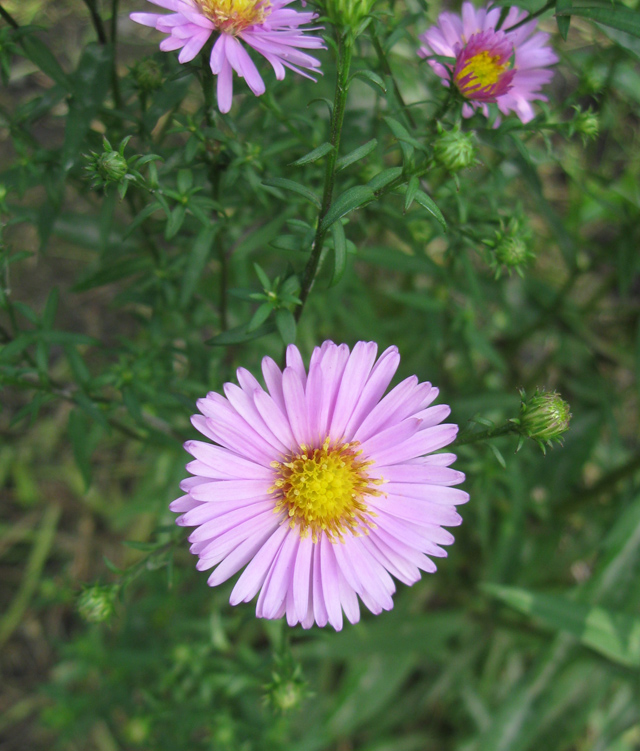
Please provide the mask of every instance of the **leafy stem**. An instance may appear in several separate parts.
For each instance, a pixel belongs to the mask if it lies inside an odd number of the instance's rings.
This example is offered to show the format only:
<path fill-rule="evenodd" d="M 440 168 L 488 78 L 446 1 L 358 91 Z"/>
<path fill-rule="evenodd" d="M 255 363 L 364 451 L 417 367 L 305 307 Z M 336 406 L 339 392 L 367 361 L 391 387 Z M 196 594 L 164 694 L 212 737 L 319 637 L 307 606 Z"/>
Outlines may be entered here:
<path fill-rule="evenodd" d="M 336 85 L 331 122 L 331 131 L 330 142 L 332 149 L 327 157 L 323 195 L 321 206 L 318 218 L 318 224 L 309 259 L 303 273 L 300 295 L 301 303 L 296 310 L 296 320 L 300 319 L 307 298 L 314 282 L 327 231 L 323 224 L 323 220 L 331 206 L 334 189 L 338 156 L 347 98 L 349 74 L 353 48 L 353 38 L 350 33 L 338 32 L 338 51 Z"/>

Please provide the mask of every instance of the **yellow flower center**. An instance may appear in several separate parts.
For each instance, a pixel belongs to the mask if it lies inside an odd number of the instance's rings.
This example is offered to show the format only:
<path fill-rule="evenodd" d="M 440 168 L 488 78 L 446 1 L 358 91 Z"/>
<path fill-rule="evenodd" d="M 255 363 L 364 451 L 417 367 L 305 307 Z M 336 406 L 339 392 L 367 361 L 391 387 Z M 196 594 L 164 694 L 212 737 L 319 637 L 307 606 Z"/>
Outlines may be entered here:
<path fill-rule="evenodd" d="M 271 6 L 269 0 L 196 0 L 204 15 L 213 22 L 218 31 L 235 35 L 252 25 L 263 23 L 270 14 Z"/>
<path fill-rule="evenodd" d="M 483 51 L 469 58 L 464 66 L 457 74 L 455 78 L 457 84 L 466 77 L 471 74 L 471 80 L 461 85 L 463 90 L 476 89 L 491 86 L 498 81 L 509 65 L 500 64 L 500 55 L 492 56 L 488 51 Z"/>
<path fill-rule="evenodd" d="M 277 479 L 268 492 L 277 494 L 277 501 L 274 511 L 286 510 L 290 519 L 290 528 L 300 527 L 301 538 L 311 533 L 313 542 L 317 542 L 320 533 L 324 532 L 332 542 L 343 541 L 343 535 L 347 530 L 356 535 L 361 533 L 368 534 L 369 529 L 374 527 L 370 517 L 375 516 L 366 503 L 366 495 L 382 495 L 372 486 L 381 484 L 383 480 L 369 478 L 365 470 L 374 462 L 361 460 L 356 443 L 331 446 L 328 437 L 320 448 L 312 449 L 302 446 L 299 453 L 282 462 L 273 462 L 271 466 L 277 470 Z"/>

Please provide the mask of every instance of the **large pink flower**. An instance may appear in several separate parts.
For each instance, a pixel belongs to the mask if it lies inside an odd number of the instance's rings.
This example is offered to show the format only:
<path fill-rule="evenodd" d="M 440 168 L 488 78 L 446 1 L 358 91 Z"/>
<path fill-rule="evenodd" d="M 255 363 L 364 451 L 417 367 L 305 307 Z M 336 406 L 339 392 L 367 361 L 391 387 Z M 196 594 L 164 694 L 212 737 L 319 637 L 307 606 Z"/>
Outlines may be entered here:
<path fill-rule="evenodd" d="M 417 54 L 428 59 L 432 54 L 456 59 L 451 66 L 429 58 L 428 63 L 448 86 L 452 81 L 467 101 L 463 106 L 463 115 L 469 118 L 478 107 L 487 117 L 489 113 L 487 103 L 496 102 L 500 111 L 505 115 L 512 111 L 525 123 L 535 117 L 531 101 L 547 99 L 539 89 L 551 80 L 553 73 L 547 68 L 559 60 L 547 42 L 550 35 L 540 32 L 535 33 L 536 21 L 532 19 L 512 31 L 508 30 L 522 21 L 527 14 L 515 7 L 511 8 L 498 32 L 496 28 L 501 12 L 501 7 L 476 10 L 469 1 L 462 5 L 462 16 L 444 11 L 436 24 L 419 37 L 424 43 Z"/>
<path fill-rule="evenodd" d="M 213 47 L 210 59 L 211 70 L 217 77 L 217 98 L 220 112 L 228 112 L 231 108 L 233 92 L 233 70 L 245 80 L 255 96 L 265 93 L 265 84 L 257 68 L 241 42 L 250 46 L 270 62 L 278 80 L 283 80 L 287 67 L 315 81 L 308 72 L 320 67 L 320 61 L 301 50 L 326 48 L 321 38 L 306 33 L 314 28 L 300 28 L 316 19 L 315 13 L 298 11 L 287 8 L 294 0 L 148 0 L 156 5 L 171 10 L 172 14 L 132 13 L 130 17 L 136 22 L 170 35 L 160 43 L 160 50 L 167 51 L 180 49 L 179 62 L 185 63 L 194 59 L 215 31 L 219 34 Z"/>
<path fill-rule="evenodd" d="M 442 528 L 462 523 L 454 505 L 468 501 L 468 494 L 452 487 L 465 480 L 463 474 L 448 467 L 456 458 L 452 453 L 431 453 L 451 443 L 458 431 L 457 425 L 440 423 L 451 413 L 447 405 L 431 406 L 439 390 L 413 376 L 405 379 L 383 397 L 401 360 L 395 347 L 388 348 L 376 362 L 377 344 L 358 342 L 353 349 L 327 341 L 313 352 L 307 374 L 297 347 L 289 346 L 283 373 L 270 357 L 262 360 L 266 391 L 246 369 L 237 370 L 238 386 L 228 383 L 224 387 L 226 398 L 213 392 L 197 403 L 202 414 L 193 417 L 193 425 L 212 442 L 188 441 L 184 446 L 195 459 L 186 466 L 192 476 L 181 483 L 186 494 L 171 504 L 179 525 L 196 527 L 189 538 L 200 570 L 215 568 L 207 583 L 217 586 L 246 566 L 231 593 L 231 605 L 249 601 L 259 592 L 256 616 L 272 619 L 286 615 L 289 625 L 342 627 L 344 613 L 352 624 L 360 618 L 358 597 L 374 614 L 393 608 L 394 576 L 409 586 L 420 579 L 420 571 L 433 572 L 437 569 L 431 558 L 447 555 L 441 546 L 453 543 L 453 536 Z"/>

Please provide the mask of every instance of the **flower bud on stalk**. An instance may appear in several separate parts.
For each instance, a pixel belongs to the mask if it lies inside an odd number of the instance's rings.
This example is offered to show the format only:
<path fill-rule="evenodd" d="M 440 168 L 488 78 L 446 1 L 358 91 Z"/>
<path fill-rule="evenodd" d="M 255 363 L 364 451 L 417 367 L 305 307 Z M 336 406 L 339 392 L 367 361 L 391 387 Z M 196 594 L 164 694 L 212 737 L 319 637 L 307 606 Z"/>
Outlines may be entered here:
<path fill-rule="evenodd" d="M 350 27 L 355 30 L 358 25 L 362 22 L 371 11 L 376 0 L 325 0 L 325 12 L 334 25 L 341 27 Z"/>
<path fill-rule="evenodd" d="M 450 172 L 454 172 L 472 166 L 476 163 L 476 151 L 473 133 L 461 132 L 459 122 L 451 130 L 446 132 L 439 122 L 437 128 L 439 134 L 433 145 L 436 160 Z"/>
<path fill-rule="evenodd" d="M 155 91 L 161 87 L 164 79 L 162 68 L 157 61 L 152 58 L 146 58 L 136 63 L 131 69 L 132 76 L 137 87 L 141 92 L 148 93 Z"/>
<path fill-rule="evenodd" d="M 85 621 L 92 623 L 97 623 L 104 622 L 110 619 L 115 611 L 115 602 L 117 595 L 119 589 L 115 586 L 92 585 L 86 588 L 80 593 L 77 603 L 77 607 L 80 614 Z"/>
<path fill-rule="evenodd" d="M 490 264 L 495 271 L 496 278 L 500 277 L 505 268 L 510 274 L 513 269 L 521 276 L 523 276 L 523 269 L 535 256 L 530 247 L 531 233 L 528 227 L 524 226 L 518 217 L 513 217 L 505 224 L 503 220 L 500 221 L 500 230 L 496 231 L 493 239 L 483 241 L 491 250 Z"/>
<path fill-rule="evenodd" d="M 589 140 L 593 140 L 597 138 L 599 133 L 599 120 L 597 115 L 590 108 L 585 111 L 579 107 L 575 107 L 576 112 L 573 119 L 570 124 L 570 135 L 576 133 L 580 135 L 584 145 Z"/>
<path fill-rule="evenodd" d="M 522 401 L 519 418 L 513 421 L 518 427 L 518 431 L 521 436 L 530 438 L 536 441 L 542 450 L 546 453 L 545 444 L 551 446 L 553 442 L 562 443 L 562 435 L 568 431 L 571 416 L 569 404 L 556 392 L 538 391 L 528 400 L 524 391 L 521 392 Z"/>
<path fill-rule="evenodd" d="M 97 171 L 105 182 L 119 182 L 127 173 L 127 162 L 125 158 L 116 151 L 110 151 L 104 153 L 98 157 L 96 163 Z"/>

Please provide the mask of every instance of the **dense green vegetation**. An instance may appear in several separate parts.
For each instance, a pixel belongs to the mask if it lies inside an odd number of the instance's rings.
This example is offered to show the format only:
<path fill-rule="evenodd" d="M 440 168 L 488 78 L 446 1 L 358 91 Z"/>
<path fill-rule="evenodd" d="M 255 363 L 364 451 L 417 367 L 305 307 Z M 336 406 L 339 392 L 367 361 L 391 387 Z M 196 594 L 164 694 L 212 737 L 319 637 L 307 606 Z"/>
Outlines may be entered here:
<path fill-rule="evenodd" d="M 333 195 L 324 224 L 331 118 L 345 31 L 324 17 L 323 77 L 316 84 L 290 72 L 281 83 L 256 55 L 268 91 L 256 98 L 237 77 L 232 112 L 217 112 L 212 75 L 202 57 L 180 66 L 176 53 L 156 52 L 161 34 L 128 21 L 128 12 L 151 10 L 145 0 L 1 1 L 0 38 L 0 233 L 0 432 L 0 748 L 7 749 L 227 751 L 527 751 L 633 751 L 640 747 L 640 456 L 637 437 L 640 384 L 640 67 L 640 13 L 630 4 L 519 3 L 549 32 L 560 62 L 531 123 L 510 115 L 496 128 L 480 114 L 463 121 L 459 102 L 416 54 L 418 35 L 435 22 L 441 8 L 418 0 L 380 0 L 355 41 Z M 255 618 L 254 605 L 228 605 L 233 581 L 210 590 L 169 510 L 189 460 L 181 444 L 196 435 L 189 421 L 196 399 L 232 380 L 241 365 L 257 375 L 265 354 L 281 361 L 284 343 L 295 341 L 306 359 L 323 340 L 398 346 L 402 359 L 396 381 L 413 374 L 438 386 L 463 434 L 456 451 L 470 497 L 448 557 L 412 588 L 399 584 L 394 609 L 342 630 L 294 627 Z M 558 391 L 571 406 L 572 420 L 563 445 L 545 449 L 512 433 L 481 441 L 520 415 L 520 389 Z M 451 173 L 442 137 L 468 133 L 475 163 Z M 313 289 L 306 283 L 320 226 L 324 244 Z"/>

